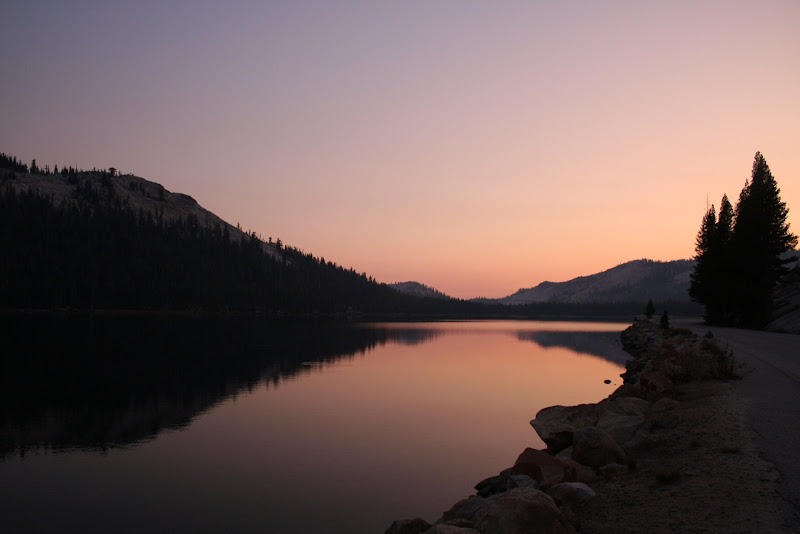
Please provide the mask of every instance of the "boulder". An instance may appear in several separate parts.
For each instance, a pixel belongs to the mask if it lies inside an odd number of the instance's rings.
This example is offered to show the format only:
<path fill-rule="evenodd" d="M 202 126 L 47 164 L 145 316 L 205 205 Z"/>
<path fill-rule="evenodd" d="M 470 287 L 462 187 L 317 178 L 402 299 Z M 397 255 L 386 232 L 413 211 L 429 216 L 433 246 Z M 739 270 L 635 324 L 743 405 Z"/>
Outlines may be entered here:
<path fill-rule="evenodd" d="M 526 475 L 538 482 L 539 486 L 546 489 L 554 484 L 566 481 L 575 481 L 575 474 L 567 464 L 544 451 L 528 448 L 518 457 L 511 472 L 512 475 Z"/>
<path fill-rule="evenodd" d="M 471 496 L 456 503 L 447 511 L 443 515 L 440 521 L 442 523 L 457 519 L 467 519 L 471 521 L 479 510 L 488 506 L 497 499 L 489 499 L 478 496 Z"/>
<path fill-rule="evenodd" d="M 645 400 L 640 398 L 629 396 L 622 396 L 620 397 L 606 399 L 600 402 L 606 412 L 611 412 L 626 415 L 637 416 L 646 416 L 650 408 L 650 404 Z"/>
<path fill-rule="evenodd" d="M 594 468 L 581 464 L 570 458 L 562 460 L 575 471 L 575 482 L 592 483 L 598 479 L 598 475 Z"/>
<path fill-rule="evenodd" d="M 530 487 L 535 489 L 539 489 L 539 485 L 536 480 L 527 475 L 521 474 L 517 474 L 509 477 L 507 484 L 507 490 L 509 490 L 521 487 Z"/>
<path fill-rule="evenodd" d="M 637 398 L 641 396 L 641 392 L 640 388 L 636 385 L 629 383 L 624 383 L 615 390 L 609 397 L 609 399 L 630 398 Z"/>
<path fill-rule="evenodd" d="M 556 458 L 561 460 L 564 461 L 571 460 L 572 456 L 573 445 L 562 450 L 555 455 Z"/>
<path fill-rule="evenodd" d="M 601 409 L 598 404 L 584 404 L 575 406 L 554 406 L 542 409 L 530 423 L 547 446 L 549 452 L 555 454 L 571 445 L 575 429 L 595 425 Z"/>
<path fill-rule="evenodd" d="M 384 534 L 419 534 L 428 531 L 432 527 L 425 519 L 418 518 L 411 519 L 397 520 L 393 522 L 391 526 L 386 530 Z"/>
<path fill-rule="evenodd" d="M 506 491 L 508 484 L 508 480 L 510 476 L 512 468 L 509 468 L 502 471 L 499 475 L 487 478 L 483 480 L 474 486 L 480 496 L 485 497 L 501 492 Z"/>
<path fill-rule="evenodd" d="M 611 462 L 625 463 L 625 453 L 618 443 L 614 440 L 612 436 L 602 429 L 595 427 L 586 427 L 576 430 L 574 437 L 573 454 L 572 456 L 574 460 L 580 463 L 596 469 Z"/>
<path fill-rule="evenodd" d="M 645 422 L 645 417 L 642 415 L 628 415 L 609 411 L 602 414 L 598 420 L 597 427 L 605 431 L 619 444 L 623 444 L 632 438 L 636 432 Z"/>
<path fill-rule="evenodd" d="M 526 534 L 534 532 L 538 534 L 574 534 L 574 528 L 561 513 L 553 499 L 541 491 L 531 488 L 517 488 L 508 492 L 490 506 L 481 512 L 476 519 L 475 529 L 482 534 Z"/>
<path fill-rule="evenodd" d="M 567 482 L 554 485 L 546 493 L 552 497 L 559 506 L 569 506 L 573 508 L 577 508 L 591 502 L 597 495 L 595 491 L 586 484 L 579 482 Z"/>

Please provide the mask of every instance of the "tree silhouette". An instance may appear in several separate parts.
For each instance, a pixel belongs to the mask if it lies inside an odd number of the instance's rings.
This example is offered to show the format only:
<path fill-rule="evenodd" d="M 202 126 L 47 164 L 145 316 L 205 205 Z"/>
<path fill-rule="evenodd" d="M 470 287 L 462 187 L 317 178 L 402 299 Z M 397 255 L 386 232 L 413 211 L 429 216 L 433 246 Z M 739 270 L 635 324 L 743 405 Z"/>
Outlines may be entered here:
<path fill-rule="evenodd" d="M 787 221 L 788 208 L 780 198 L 780 191 L 763 155 L 757 151 L 753 164 L 751 181 L 745 185 L 736 208 L 736 217 L 732 239 L 734 260 L 737 271 L 737 299 L 736 306 L 739 312 L 739 323 L 748 326 L 763 326 L 769 319 L 772 301 L 771 294 L 781 277 L 787 273 L 786 262 L 780 256 L 797 245 L 797 236 L 790 233 Z"/>
<path fill-rule="evenodd" d="M 645 314 L 648 319 L 652 318 L 655 312 L 655 307 L 651 298 L 647 303 L 645 310 Z"/>
<path fill-rule="evenodd" d="M 757 151 L 754 160 L 751 177 L 742 190 L 735 211 L 731 206 L 727 196 L 723 196 L 718 219 L 713 206 L 705 213 L 696 241 L 695 270 L 692 274 L 689 292 L 692 299 L 705 305 L 705 319 L 712 324 L 730 324 L 753 327 L 764 327 L 770 318 L 772 309 L 772 294 L 779 281 L 788 271 L 785 260 L 780 257 L 795 247 L 799 240 L 789 230 L 787 205 L 780 200 L 780 191 L 763 155 Z"/>

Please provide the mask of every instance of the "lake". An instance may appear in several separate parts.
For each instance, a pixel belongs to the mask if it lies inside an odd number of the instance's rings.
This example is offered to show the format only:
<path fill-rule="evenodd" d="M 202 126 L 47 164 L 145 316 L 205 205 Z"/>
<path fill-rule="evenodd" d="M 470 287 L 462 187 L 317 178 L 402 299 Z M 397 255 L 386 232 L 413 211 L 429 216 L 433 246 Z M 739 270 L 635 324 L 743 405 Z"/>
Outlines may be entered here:
<path fill-rule="evenodd" d="M 423 517 L 432 523 L 456 501 L 474 492 L 471 486 L 511 465 L 523 448 L 544 446 L 528 422 L 545 406 L 599 401 L 618 387 L 626 355 L 620 348 L 619 334 L 628 324 L 589 322 L 483 321 L 395 323 L 132 318 L 40 318 L 4 316 L 0 328 L 0 508 L 5 532 L 217 532 L 340 533 L 383 532 L 395 518 Z"/>

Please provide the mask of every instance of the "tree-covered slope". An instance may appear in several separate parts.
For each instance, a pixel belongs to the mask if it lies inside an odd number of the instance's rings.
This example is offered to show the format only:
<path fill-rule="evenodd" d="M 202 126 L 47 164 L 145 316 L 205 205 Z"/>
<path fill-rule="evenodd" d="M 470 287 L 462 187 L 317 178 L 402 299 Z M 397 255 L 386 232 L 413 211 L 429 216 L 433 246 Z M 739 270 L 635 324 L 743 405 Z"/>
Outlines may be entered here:
<path fill-rule="evenodd" d="M 414 313 L 482 313 L 479 305 L 453 299 L 426 299 L 403 294 L 365 275 L 283 245 L 278 239 L 273 245 L 231 226 L 202 208 L 188 196 L 169 192 L 159 185 L 130 175 L 119 176 L 113 171 L 78 171 L 71 168 L 59 174 L 22 166 L 4 155 L 0 174 L 0 302 L 2 308 L 154 309 L 218 311 L 242 311 L 271 314 Z"/>

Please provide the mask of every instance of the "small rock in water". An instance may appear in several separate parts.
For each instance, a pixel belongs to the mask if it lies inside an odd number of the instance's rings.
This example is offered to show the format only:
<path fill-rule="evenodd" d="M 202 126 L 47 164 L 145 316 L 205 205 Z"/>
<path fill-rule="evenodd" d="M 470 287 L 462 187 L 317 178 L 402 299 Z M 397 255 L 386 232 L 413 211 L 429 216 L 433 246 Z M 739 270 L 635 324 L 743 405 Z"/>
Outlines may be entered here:
<path fill-rule="evenodd" d="M 611 380 L 610 379 L 606 379 L 605 381 L 604 379 L 604 383 L 607 384 L 611 384 Z"/>

